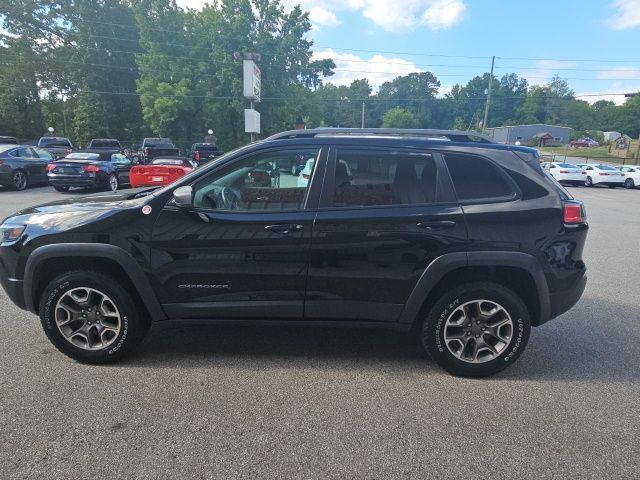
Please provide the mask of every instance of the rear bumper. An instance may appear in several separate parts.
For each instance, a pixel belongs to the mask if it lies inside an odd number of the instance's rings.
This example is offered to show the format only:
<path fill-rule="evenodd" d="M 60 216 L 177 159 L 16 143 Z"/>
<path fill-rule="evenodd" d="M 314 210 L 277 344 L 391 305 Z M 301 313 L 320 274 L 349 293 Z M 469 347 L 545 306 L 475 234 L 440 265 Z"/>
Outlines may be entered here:
<path fill-rule="evenodd" d="M 78 187 L 91 188 L 106 185 L 106 182 L 101 182 L 99 177 L 85 177 L 59 176 L 49 175 L 48 178 L 49 182 L 52 186 L 69 187 Z"/>
<path fill-rule="evenodd" d="M 552 319 L 566 312 L 574 306 L 580 299 L 586 287 L 587 279 L 586 273 L 584 273 L 581 278 L 568 289 L 550 293 L 550 314 L 549 319 Z"/>

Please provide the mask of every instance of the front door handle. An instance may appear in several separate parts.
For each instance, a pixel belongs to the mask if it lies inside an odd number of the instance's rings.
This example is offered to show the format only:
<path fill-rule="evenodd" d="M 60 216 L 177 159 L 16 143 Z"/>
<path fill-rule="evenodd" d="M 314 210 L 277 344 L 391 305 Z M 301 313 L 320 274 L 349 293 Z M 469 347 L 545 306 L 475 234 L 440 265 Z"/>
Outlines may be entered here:
<path fill-rule="evenodd" d="M 275 224 L 273 225 L 269 225 L 265 226 L 265 230 L 278 233 L 287 234 L 293 231 L 299 231 L 303 229 L 303 225 L 297 224 Z"/>
<path fill-rule="evenodd" d="M 456 221 L 446 220 L 439 221 L 431 221 L 421 222 L 417 224 L 417 227 L 427 230 L 433 231 L 447 229 L 454 227 L 456 225 Z"/>

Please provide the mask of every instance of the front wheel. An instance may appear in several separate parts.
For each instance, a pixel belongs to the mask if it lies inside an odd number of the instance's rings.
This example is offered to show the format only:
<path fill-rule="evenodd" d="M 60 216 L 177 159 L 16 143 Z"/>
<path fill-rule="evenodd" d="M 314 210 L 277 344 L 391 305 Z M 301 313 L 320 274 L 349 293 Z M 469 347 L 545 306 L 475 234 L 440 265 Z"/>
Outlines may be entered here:
<path fill-rule="evenodd" d="M 527 308 L 519 296 L 511 290 L 501 285 L 489 282 L 478 282 L 460 286 L 444 294 L 430 310 L 423 321 L 421 335 L 422 344 L 428 353 L 440 366 L 453 375 L 468 377 L 482 377 L 494 374 L 510 366 L 522 353 L 528 341 L 530 333 L 530 320 Z"/>
<path fill-rule="evenodd" d="M 625 188 L 630 189 L 634 188 L 635 187 L 634 180 L 631 178 L 627 178 L 625 181 L 624 186 Z"/>
<path fill-rule="evenodd" d="M 149 321 L 137 306 L 133 297 L 116 279 L 98 272 L 86 270 L 79 270 L 60 275 L 48 284 L 40 300 L 39 313 L 43 328 L 48 338 L 57 349 L 71 358 L 83 363 L 99 364 L 113 362 L 133 350 L 144 337 L 149 327 Z"/>
<path fill-rule="evenodd" d="M 590 187 L 594 186 L 593 185 L 593 182 L 591 178 L 592 177 L 587 177 L 585 181 L 585 186 Z"/>
<path fill-rule="evenodd" d="M 116 192 L 118 190 L 119 186 L 119 182 L 118 178 L 115 174 L 111 174 L 109 178 L 108 185 L 109 183 L 109 188 L 112 192 Z"/>

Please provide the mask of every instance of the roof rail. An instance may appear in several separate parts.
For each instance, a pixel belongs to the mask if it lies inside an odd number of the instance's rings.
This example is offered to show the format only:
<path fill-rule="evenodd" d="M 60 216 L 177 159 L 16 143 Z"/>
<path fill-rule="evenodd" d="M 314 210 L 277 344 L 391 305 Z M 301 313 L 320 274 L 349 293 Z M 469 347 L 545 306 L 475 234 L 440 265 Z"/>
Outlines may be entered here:
<path fill-rule="evenodd" d="M 271 140 L 301 138 L 313 138 L 319 136 L 341 136 L 345 135 L 358 136 L 393 136 L 439 138 L 445 138 L 451 141 L 460 142 L 487 143 L 495 143 L 493 140 L 477 132 L 470 131 L 427 129 L 405 129 L 383 128 L 315 128 L 317 129 L 293 130 L 285 131 L 266 138 L 266 140 Z"/>

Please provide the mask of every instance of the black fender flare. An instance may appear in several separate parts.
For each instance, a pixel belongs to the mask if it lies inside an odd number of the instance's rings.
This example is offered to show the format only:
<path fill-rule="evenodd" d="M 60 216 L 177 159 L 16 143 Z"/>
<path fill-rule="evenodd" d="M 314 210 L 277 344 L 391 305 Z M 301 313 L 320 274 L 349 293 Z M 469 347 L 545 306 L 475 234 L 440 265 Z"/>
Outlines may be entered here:
<path fill-rule="evenodd" d="M 26 307 L 32 312 L 37 314 L 38 306 L 34 302 L 34 275 L 41 262 L 51 258 L 80 257 L 95 257 L 104 258 L 115 262 L 123 269 L 145 305 L 153 321 L 164 320 L 166 316 L 155 294 L 147 277 L 140 266 L 131 255 L 121 248 L 111 244 L 79 243 L 60 243 L 38 247 L 30 254 L 26 263 L 24 277 L 24 293 Z"/>
<path fill-rule="evenodd" d="M 550 296 L 547 281 L 541 266 L 534 256 L 523 252 L 501 251 L 475 251 L 471 252 L 458 252 L 445 254 L 433 260 L 422 273 L 407 301 L 399 319 L 400 323 L 410 324 L 415 321 L 425 301 L 429 295 L 447 273 L 459 268 L 480 266 L 493 267 L 512 267 L 519 268 L 527 272 L 532 278 L 535 284 L 538 295 L 538 299 L 540 310 L 540 317 L 535 324 L 541 324 L 550 318 Z"/>

